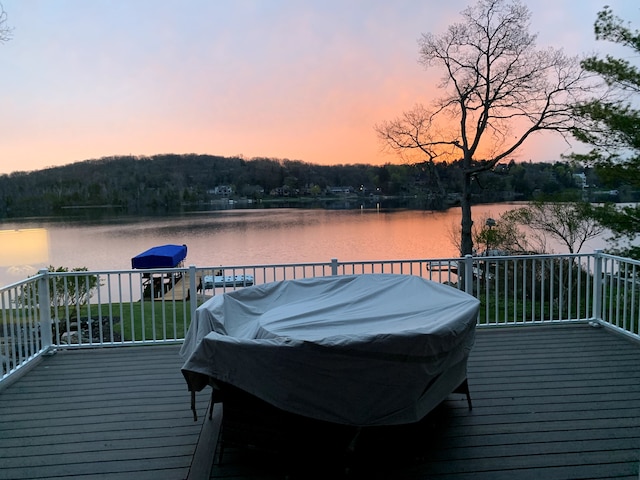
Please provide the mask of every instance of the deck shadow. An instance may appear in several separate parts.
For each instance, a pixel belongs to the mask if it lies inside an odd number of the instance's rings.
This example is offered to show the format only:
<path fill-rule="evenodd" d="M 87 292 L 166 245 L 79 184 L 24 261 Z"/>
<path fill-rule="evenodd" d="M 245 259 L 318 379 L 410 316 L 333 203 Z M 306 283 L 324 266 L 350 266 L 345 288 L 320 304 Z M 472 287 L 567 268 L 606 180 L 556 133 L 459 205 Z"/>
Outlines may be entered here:
<path fill-rule="evenodd" d="M 421 464 L 428 461 L 430 452 L 439 444 L 451 421 L 453 408 L 446 401 L 418 422 L 404 425 L 365 427 L 360 428 L 296 417 L 293 422 L 286 424 L 282 417 L 276 415 L 262 416 L 259 423 L 253 415 L 242 417 L 244 421 L 250 421 L 251 432 L 232 431 L 233 440 L 227 441 L 221 459 L 218 445 L 214 478 L 223 478 L 232 471 L 244 477 L 301 479 L 318 478 L 350 479 L 369 478 L 392 478 L 398 466 L 419 468 Z"/>

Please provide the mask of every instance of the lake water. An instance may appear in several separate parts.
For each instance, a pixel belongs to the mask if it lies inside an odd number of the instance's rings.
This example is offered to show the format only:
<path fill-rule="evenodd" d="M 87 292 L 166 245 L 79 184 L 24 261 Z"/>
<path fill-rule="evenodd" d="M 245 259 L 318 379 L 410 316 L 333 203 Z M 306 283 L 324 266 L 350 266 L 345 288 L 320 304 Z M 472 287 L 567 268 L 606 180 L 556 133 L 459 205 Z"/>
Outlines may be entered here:
<path fill-rule="evenodd" d="M 29 219 L 0 223 L 0 239 L 3 252 L 0 259 L 0 284 L 5 285 L 20 280 L 46 266 L 86 267 L 90 270 L 109 270 L 130 269 L 132 257 L 153 246 L 170 243 L 188 245 L 186 264 L 201 267 L 284 263 L 327 262 L 334 258 L 343 261 L 394 260 L 456 257 L 458 251 L 452 240 L 452 231 L 460 225 L 460 208 L 453 208 L 443 212 L 408 210 L 333 210 L 288 208 L 284 209 L 253 209 L 220 210 L 163 217 L 123 217 L 102 219 L 98 221 L 74 220 Z M 473 206 L 474 219 L 497 218 L 504 212 L 517 206 L 511 203 Z M 583 253 L 602 247 L 603 241 L 596 238 L 583 248 Z M 34 238 L 16 235 L 29 231 L 35 234 Z M 28 261 L 30 247 L 35 253 L 32 261 Z M 564 252 L 558 247 L 555 252 Z"/>

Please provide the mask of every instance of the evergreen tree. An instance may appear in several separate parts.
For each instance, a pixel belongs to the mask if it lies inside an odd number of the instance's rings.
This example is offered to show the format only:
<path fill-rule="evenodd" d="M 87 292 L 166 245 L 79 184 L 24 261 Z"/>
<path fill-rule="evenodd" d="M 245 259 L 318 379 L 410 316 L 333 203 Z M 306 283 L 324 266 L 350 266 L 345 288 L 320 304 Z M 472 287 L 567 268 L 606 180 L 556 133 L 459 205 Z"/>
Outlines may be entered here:
<path fill-rule="evenodd" d="M 588 154 L 573 154 L 573 158 L 587 165 L 594 166 L 601 180 L 615 186 L 626 184 L 636 188 L 640 186 L 640 110 L 634 107 L 640 93 L 640 69 L 625 59 L 608 55 L 587 57 L 581 64 L 585 70 L 600 75 L 605 81 L 607 88 L 602 97 L 575 106 L 576 115 L 582 120 L 582 126 L 573 132 L 577 139 L 594 147 Z M 640 205 L 618 208 L 610 203 L 593 209 L 593 217 L 614 232 L 614 239 L 621 241 L 636 239 L 640 231 Z M 631 29 L 628 24 L 614 14 L 608 6 L 598 13 L 594 27 L 596 39 L 611 42 L 634 50 L 630 57 L 635 59 L 640 52 L 640 31 Z M 620 247 L 620 242 L 615 252 L 640 258 L 640 247 Z"/>

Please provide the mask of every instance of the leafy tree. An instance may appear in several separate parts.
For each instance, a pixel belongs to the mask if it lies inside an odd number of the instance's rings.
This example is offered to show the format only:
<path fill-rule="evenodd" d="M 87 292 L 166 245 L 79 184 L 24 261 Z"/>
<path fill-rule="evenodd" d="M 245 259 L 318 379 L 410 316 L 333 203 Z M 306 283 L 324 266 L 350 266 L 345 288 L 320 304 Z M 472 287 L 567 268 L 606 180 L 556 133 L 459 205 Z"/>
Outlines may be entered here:
<path fill-rule="evenodd" d="M 442 35 L 424 34 L 420 40 L 420 62 L 427 68 L 438 66 L 445 72 L 439 86 L 444 93 L 428 107 L 419 105 L 395 119 L 376 126 L 379 137 L 388 148 L 401 154 L 419 153 L 429 161 L 460 159 L 459 168 L 462 172 L 462 193 L 461 254 L 470 254 L 473 250 L 471 204 L 472 182 L 479 173 L 493 169 L 497 163 L 515 153 L 522 144 L 537 132 L 549 131 L 567 135 L 573 128 L 572 107 L 589 86 L 586 72 L 580 69 L 578 59 L 566 56 L 562 51 L 550 48 L 540 50 L 536 48 L 536 35 L 529 33 L 530 12 L 519 0 L 480 0 L 462 12 L 463 22 L 451 25 Z"/>
<path fill-rule="evenodd" d="M 57 267 L 49 266 L 48 271 L 50 272 L 49 281 L 49 291 L 53 320 L 54 335 L 61 335 L 65 332 L 70 330 L 70 325 L 68 325 L 66 319 L 78 319 L 81 307 L 86 305 L 95 292 L 99 285 L 98 277 L 95 275 L 54 275 L 58 273 L 79 272 L 88 272 L 87 267 L 78 267 L 70 269 L 66 267 Z M 69 310 L 67 316 L 65 310 Z"/>
<path fill-rule="evenodd" d="M 478 253 L 482 255 L 487 255 L 491 256 L 500 252 L 508 252 L 509 254 L 524 253 L 528 249 L 524 246 L 526 241 L 526 236 L 520 231 L 515 223 L 506 221 L 501 217 L 498 221 L 485 215 L 478 224 L 474 222 L 473 229 L 473 236 L 474 244 L 478 246 L 484 246 L 484 250 Z"/>
<path fill-rule="evenodd" d="M 48 266 L 49 276 L 48 280 L 49 300 L 54 324 L 54 333 L 59 335 L 67 331 L 69 327 L 64 319 L 61 323 L 60 318 L 78 319 L 81 309 L 90 299 L 100 285 L 98 275 L 86 275 L 88 267 L 77 267 L 70 270 L 68 267 L 60 267 Z M 26 306 L 41 303 L 41 298 L 37 283 L 27 283 L 23 288 L 21 293 L 16 300 L 18 306 Z M 83 273 L 73 276 L 74 272 Z"/>
<path fill-rule="evenodd" d="M 640 186 L 640 110 L 633 107 L 640 91 L 640 69 L 627 60 L 607 55 L 604 57 L 592 56 L 582 61 L 582 66 L 585 70 L 600 75 L 606 82 L 608 88 L 603 97 L 576 104 L 575 109 L 576 115 L 584 121 L 584 125 L 574 131 L 575 138 L 593 147 L 589 154 L 573 154 L 573 159 L 595 168 L 601 180 L 607 184 Z M 640 206 L 628 206 L 621 209 L 609 204 L 599 207 L 594 207 L 593 216 L 614 233 L 613 239 L 619 241 L 627 241 L 635 239 L 640 231 Z M 609 7 L 605 7 L 598 15 L 594 27 L 596 39 L 608 41 L 632 49 L 635 55 L 640 54 L 640 31 L 631 29 L 623 20 L 613 14 Z M 640 258 L 640 247 L 622 247 L 618 246 L 617 252 Z"/>
<path fill-rule="evenodd" d="M 497 221 L 491 217 L 485 215 L 472 225 L 472 231 L 473 241 L 478 250 L 474 252 L 480 256 L 491 256 L 500 252 L 507 252 L 511 254 L 533 253 L 528 249 L 527 236 L 514 222 L 507 222 L 502 215 Z M 460 250 L 460 241 L 459 226 L 451 224 L 448 229 L 448 236 L 454 246 Z"/>
<path fill-rule="evenodd" d="M 531 239 L 535 239 L 538 246 L 542 247 L 538 253 L 545 253 L 546 247 L 546 235 L 550 235 L 560 243 L 567 247 L 569 253 L 579 253 L 586 241 L 603 233 L 605 229 L 599 223 L 593 222 L 590 204 L 581 202 L 555 202 L 535 201 L 524 207 L 509 211 L 502 215 L 502 220 L 506 223 L 513 223 L 518 226 L 525 227 L 528 232 L 526 236 Z M 529 246 L 533 243 L 529 240 Z"/>
<path fill-rule="evenodd" d="M 81 306 L 85 305 L 95 292 L 98 285 L 98 277 L 94 275 L 67 275 L 63 276 L 51 275 L 49 281 L 49 286 L 51 305 L 54 310 L 62 308 L 76 309 Z M 78 267 L 70 269 L 67 267 L 57 267 L 49 266 L 48 271 L 52 274 L 74 272 L 88 272 L 88 267 Z"/>
<path fill-rule="evenodd" d="M 605 229 L 600 224 L 594 223 L 591 215 L 590 204 L 584 202 L 536 200 L 525 206 L 507 211 L 496 220 L 485 216 L 482 220 L 473 226 L 473 237 L 475 245 L 484 246 L 481 256 L 489 251 L 495 254 L 500 251 L 515 255 L 522 254 L 540 254 L 551 253 L 548 247 L 548 239 L 552 238 L 566 247 L 569 253 L 579 253 L 586 241 L 603 233 Z"/>

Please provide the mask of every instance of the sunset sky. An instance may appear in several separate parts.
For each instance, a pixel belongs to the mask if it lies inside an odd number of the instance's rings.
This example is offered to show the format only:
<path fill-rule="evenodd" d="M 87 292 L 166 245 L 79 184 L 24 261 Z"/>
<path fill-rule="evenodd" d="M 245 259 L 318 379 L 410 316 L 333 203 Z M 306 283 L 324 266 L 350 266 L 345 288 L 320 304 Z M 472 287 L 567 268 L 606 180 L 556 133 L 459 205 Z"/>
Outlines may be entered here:
<path fill-rule="evenodd" d="M 418 64 L 418 39 L 422 33 L 438 33 L 461 18 L 459 14 L 470 2 L 457 0 L 223 0 L 2 0 L 14 38 L 0 47 L 0 173 L 31 170 L 113 155 L 152 155 L 160 153 L 202 153 L 227 156 L 283 158 L 323 164 L 400 162 L 396 156 L 384 153 L 374 131 L 375 124 L 392 119 L 418 102 L 427 103 L 434 97 L 441 71 L 427 71 Z M 562 47 L 569 55 L 611 51 L 609 44 L 594 41 L 593 26 L 597 12 L 607 4 L 619 15 L 640 29 L 640 5 L 634 0 L 527 0 L 533 15 L 531 31 L 539 33 L 538 46 Z M 560 139 L 545 135 L 531 141 L 515 160 L 554 161 L 571 149 Z"/>

